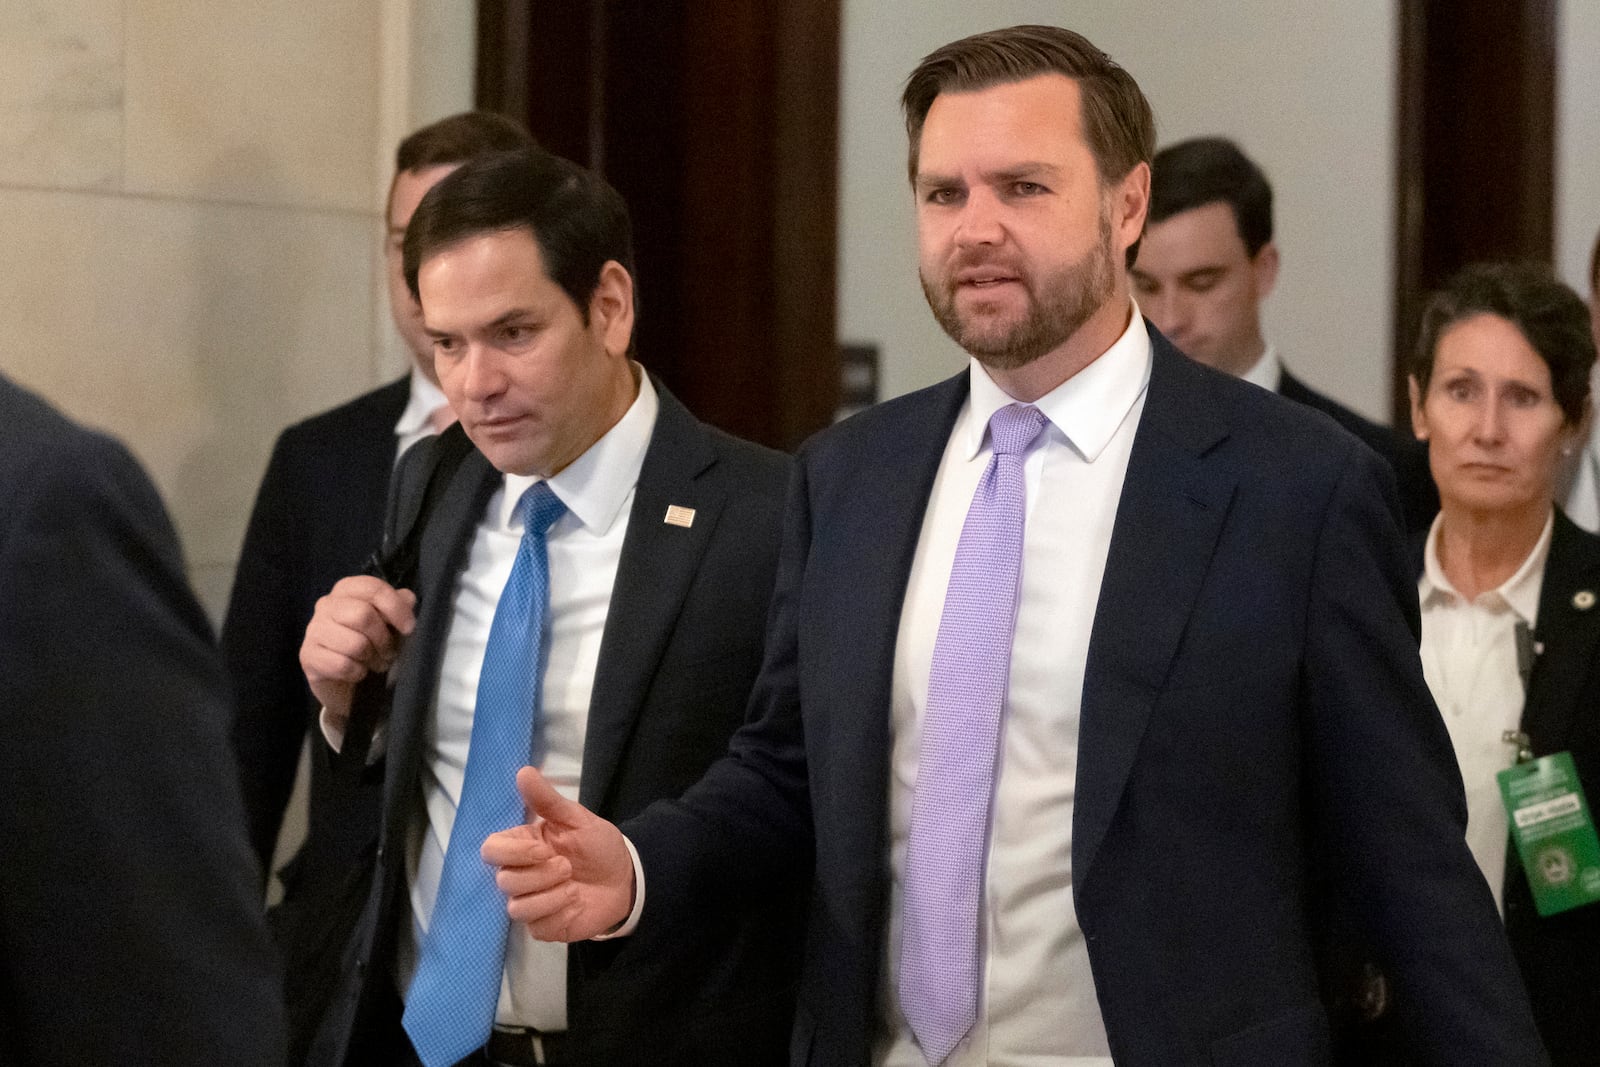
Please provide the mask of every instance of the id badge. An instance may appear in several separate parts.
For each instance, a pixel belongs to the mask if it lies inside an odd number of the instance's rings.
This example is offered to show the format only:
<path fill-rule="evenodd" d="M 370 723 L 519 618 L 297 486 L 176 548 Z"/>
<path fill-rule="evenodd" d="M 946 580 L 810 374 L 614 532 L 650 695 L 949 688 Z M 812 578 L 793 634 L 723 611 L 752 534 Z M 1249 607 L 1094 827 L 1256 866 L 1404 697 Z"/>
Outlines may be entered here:
<path fill-rule="evenodd" d="M 1509 820 L 1511 832 L 1540 916 L 1549 916 L 1600 900 L 1600 842 L 1570 754 L 1564 751 L 1516 765 L 1496 775 Z"/>

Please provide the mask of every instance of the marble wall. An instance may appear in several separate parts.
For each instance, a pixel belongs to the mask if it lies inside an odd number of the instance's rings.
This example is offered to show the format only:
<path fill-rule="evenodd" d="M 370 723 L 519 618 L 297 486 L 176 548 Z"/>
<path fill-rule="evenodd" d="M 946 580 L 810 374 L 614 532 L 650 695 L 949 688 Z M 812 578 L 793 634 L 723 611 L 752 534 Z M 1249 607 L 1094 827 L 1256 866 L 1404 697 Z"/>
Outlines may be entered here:
<path fill-rule="evenodd" d="M 0 296 L 8 327 L 0 337 L 0 371 L 49 398 L 73 417 L 122 437 L 152 473 L 179 528 L 197 589 L 214 617 L 220 618 L 251 501 L 274 437 L 286 425 L 397 375 L 406 364 L 383 307 L 381 217 L 394 144 L 408 129 L 471 104 L 474 6 L 389 0 L 6 0 L 0 13 Z"/>

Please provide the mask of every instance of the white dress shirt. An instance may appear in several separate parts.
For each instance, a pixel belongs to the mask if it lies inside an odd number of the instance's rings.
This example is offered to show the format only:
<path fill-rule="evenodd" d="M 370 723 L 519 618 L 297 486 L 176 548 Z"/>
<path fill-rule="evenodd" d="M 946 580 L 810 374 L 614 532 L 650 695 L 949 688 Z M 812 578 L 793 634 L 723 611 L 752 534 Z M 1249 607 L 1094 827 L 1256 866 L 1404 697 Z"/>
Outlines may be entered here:
<path fill-rule="evenodd" d="M 1274 345 L 1268 343 L 1261 356 L 1251 368 L 1239 377 L 1243 380 L 1275 393 L 1279 391 L 1282 375 L 1282 364 Z"/>
<path fill-rule="evenodd" d="M 1107 1039 L 1072 895 L 1071 838 L 1080 707 L 1089 640 L 1118 504 L 1150 374 L 1152 348 L 1136 306 L 1127 329 L 1109 351 L 1036 403 L 1050 423 L 1024 458 L 1027 512 L 1019 601 L 996 780 L 980 929 L 984 955 L 978 1023 L 946 1062 L 953 1067 L 984 1064 L 1035 1067 L 1110 1067 Z M 898 1005 L 897 987 L 906 847 L 933 651 L 959 535 L 978 482 L 992 454 L 986 427 L 993 412 L 1012 402 L 975 360 L 970 366 L 971 394 L 955 422 L 931 493 L 903 605 L 894 660 L 890 800 L 891 919 L 886 937 L 882 1028 L 874 1057 L 877 1063 L 926 1067 Z"/>
<path fill-rule="evenodd" d="M 647 375 L 641 373 L 639 395 L 622 419 L 592 447 L 547 483 L 569 510 L 552 527 L 547 540 L 550 572 L 550 637 L 541 692 L 547 754 L 541 770 L 563 795 L 576 800 L 593 682 L 612 591 L 637 483 L 660 403 Z M 452 619 L 445 639 L 438 691 L 424 733 L 421 809 L 406 846 L 412 908 L 398 941 L 397 976 L 401 990 L 409 986 L 434 904 L 464 778 L 480 669 L 496 605 L 514 562 L 524 529 L 516 504 L 536 478 L 506 475 L 475 531 L 467 562 L 454 591 Z M 535 941 L 522 924 L 512 924 L 496 1022 L 555 1031 L 566 1030 L 566 946 Z"/>
<path fill-rule="evenodd" d="M 415 443 L 437 433 L 430 421 L 432 413 L 439 408 L 448 406 L 447 399 L 440 389 L 413 365 L 410 375 L 410 390 L 408 402 L 396 424 L 395 431 L 397 440 L 396 461 Z"/>
<path fill-rule="evenodd" d="M 1503 913 L 1503 888 L 1509 826 L 1495 774 L 1515 763 L 1516 746 L 1502 740 L 1503 732 L 1519 730 L 1525 695 L 1517 658 L 1515 627 L 1519 621 L 1532 628 L 1536 622 L 1542 579 L 1553 530 L 1553 511 L 1530 555 L 1505 583 L 1468 601 L 1452 586 L 1439 563 L 1438 548 L 1442 516 L 1436 517 L 1426 542 L 1423 574 L 1418 584 L 1422 623 L 1421 656 L 1425 678 L 1447 725 L 1465 786 L 1468 810 L 1467 842 Z"/>

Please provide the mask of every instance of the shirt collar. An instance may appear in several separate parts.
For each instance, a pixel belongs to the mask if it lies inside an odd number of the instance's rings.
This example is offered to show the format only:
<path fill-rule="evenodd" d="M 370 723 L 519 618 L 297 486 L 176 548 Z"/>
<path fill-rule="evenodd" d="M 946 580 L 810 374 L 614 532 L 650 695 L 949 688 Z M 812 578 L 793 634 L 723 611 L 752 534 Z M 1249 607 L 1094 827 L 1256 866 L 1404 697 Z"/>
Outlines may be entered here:
<path fill-rule="evenodd" d="M 1282 366 L 1274 345 L 1269 342 L 1258 361 L 1240 377 L 1244 380 L 1272 392 L 1278 392 L 1281 384 Z"/>
<path fill-rule="evenodd" d="M 1533 549 L 1514 574 L 1491 593 L 1499 596 L 1520 619 L 1532 626 L 1536 621 L 1544 568 L 1553 534 L 1554 513 L 1553 509 Z M 1438 556 L 1438 544 L 1443 518 L 1442 512 L 1433 521 L 1425 543 L 1423 576 L 1419 583 L 1419 598 L 1424 605 L 1435 599 L 1464 601 L 1464 597 L 1452 586 L 1444 572 Z"/>
<path fill-rule="evenodd" d="M 395 426 L 395 435 L 402 437 L 419 432 L 426 425 L 433 411 L 449 403 L 440 389 L 432 382 L 413 364 L 410 375 L 410 390 L 407 404 Z"/>
<path fill-rule="evenodd" d="M 1151 345 L 1141 312 L 1134 303 L 1128 327 L 1105 353 L 1033 403 L 1086 461 L 1093 462 L 1104 450 L 1148 384 L 1151 367 Z M 964 442 L 965 458 L 970 461 L 980 454 L 987 439 L 989 419 L 1002 407 L 1016 402 L 993 381 L 977 359 L 970 359 L 969 415 Z"/>
<path fill-rule="evenodd" d="M 522 496 L 529 487 L 543 479 L 581 525 L 600 537 L 611 528 L 637 483 L 659 410 L 659 398 L 647 374 L 635 363 L 634 369 L 639 381 L 638 395 L 620 420 L 611 429 L 571 463 L 552 478 L 505 474 L 498 518 L 503 528 L 521 530 L 521 518 L 515 513 Z"/>

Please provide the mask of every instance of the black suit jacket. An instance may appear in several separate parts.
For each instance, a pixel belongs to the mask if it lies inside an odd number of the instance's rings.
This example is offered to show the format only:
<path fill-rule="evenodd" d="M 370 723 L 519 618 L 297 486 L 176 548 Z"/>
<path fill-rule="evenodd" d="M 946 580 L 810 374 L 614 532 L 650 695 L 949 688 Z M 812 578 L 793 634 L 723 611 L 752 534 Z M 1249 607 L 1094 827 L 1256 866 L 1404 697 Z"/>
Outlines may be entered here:
<path fill-rule="evenodd" d="M 1410 534 L 1426 530 L 1439 508 L 1438 494 L 1431 475 L 1426 445 L 1411 436 L 1369 420 L 1329 397 L 1310 388 L 1284 368 L 1281 373 L 1279 393 L 1286 398 L 1324 412 L 1388 460 L 1395 473 L 1406 529 Z"/>
<path fill-rule="evenodd" d="M 209 628 L 183 577 L 178 542 L 154 487 L 121 444 L 73 425 L 38 398 L 0 377 L 0 1064 L 282 1064 L 284 1051 L 282 1002 L 227 740 L 228 693 Z"/>
<path fill-rule="evenodd" d="M 1072 842 L 1073 891 L 1112 1052 L 1120 1066 L 1319 1064 L 1330 1057 L 1312 936 L 1312 861 L 1322 857 L 1363 902 L 1363 923 L 1415 999 L 1406 1025 L 1435 1062 L 1536 1064 L 1544 1058 L 1491 898 L 1462 839 L 1466 808 L 1447 733 L 1427 691 L 1416 650 L 1418 614 L 1387 467 L 1370 449 L 1295 404 L 1186 360 L 1152 329 L 1154 368 L 1122 491 L 1093 628 L 1082 697 Z M 878 1007 L 888 894 L 886 854 L 890 694 L 899 615 L 931 485 L 968 384 L 966 375 L 881 405 L 817 436 L 797 456 L 767 652 L 747 725 L 723 760 L 679 803 L 657 805 L 624 827 L 641 854 L 649 896 L 639 932 L 685 922 L 699 910 L 809 876 L 812 894 L 791 1062 L 832 1066 L 868 1063 Z"/>
<path fill-rule="evenodd" d="M 396 446 L 394 427 L 409 398 L 409 378 L 403 378 L 286 429 L 276 442 L 249 521 L 222 632 L 222 646 L 238 706 L 232 734 L 253 842 L 264 873 L 268 873 L 308 727 L 314 729 L 318 709 L 299 665 L 298 652 L 316 601 L 340 578 L 359 572 L 378 545 Z M 330 774 L 325 744 L 312 745 L 308 839 L 299 856 L 283 872 L 286 900 L 297 896 L 299 872 L 311 864 L 344 862 L 370 844 L 377 831 L 379 791 L 351 789 Z"/>
<path fill-rule="evenodd" d="M 1600 591 L 1600 538 L 1581 530 L 1558 509 L 1543 580 L 1534 637 L 1543 645 L 1532 672 L 1521 724 L 1537 756 L 1570 750 L 1590 805 L 1600 799 L 1600 609 L 1593 606 Z M 1514 848 L 1510 849 L 1503 901 L 1507 932 L 1525 980 L 1541 1032 L 1558 1067 L 1600 1063 L 1600 903 L 1545 918 L 1539 916 Z M 1588 590 L 1588 609 L 1577 606 L 1573 595 Z"/>
<path fill-rule="evenodd" d="M 744 717 L 750 686 L 760 664 L 789 458 L 705 427 L 659 385 L 660 410 L 637 486 L 599 655 L 583 757 L 580 800 L 613 820 L 630 817 L 657 799 L 680 795 L 722 752 Z M 781 1061 L 791 1024 L 800 925 L 798 893 L 781 893 L 748 907 L 703 910 L 690 943 L 664 946 L 648 935 L 572 946 L 568 960 L 569 1047 L 579 1064 L 760 1064 Z M 456 580 L 478 520 L 502 476 L 474 451 L 460 467 L 428 520 L 422 539 L 417 630 L 393 674 L 394 698 L 385 754 L 383 835 L 369 902 L 351 944 L 345 986 L 328 1010 L 309 1063 L 367 1062 L 389 1026 L 382 1015 L 395 1007 L 388 967 L 398 922 L 410 920 L 403 844 L 416 811 L 426 718 L 431 713 Z M 398 476 L 397 499 L 418 495 L 417 474 L 429 463 L 430 444 L 407 456 Z M 695 509 L 689 528 L 663 523 L 670 504 Z"/>

